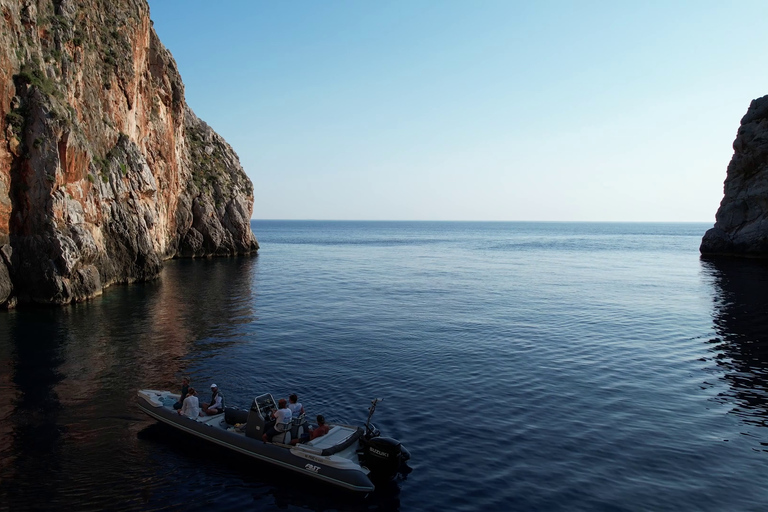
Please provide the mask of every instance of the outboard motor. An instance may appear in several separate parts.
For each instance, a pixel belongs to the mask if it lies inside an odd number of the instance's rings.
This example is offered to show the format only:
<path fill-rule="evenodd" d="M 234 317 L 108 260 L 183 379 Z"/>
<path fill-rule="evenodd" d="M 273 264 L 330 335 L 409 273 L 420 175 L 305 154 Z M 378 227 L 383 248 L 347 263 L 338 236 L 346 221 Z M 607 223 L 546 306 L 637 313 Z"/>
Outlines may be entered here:
<path fill-rule="evenodd" d="M 408 459 L 404 456 L 402 447 L 400 442 L 394 439 L 383 437 L 376 437 L 363 442 L 362 465 L 370 470 L 372 478 L 381 479 L 393 479 L 400 471 L 401 465 Z"/>
<path fill-rule="evenodd" d="M 362 441 L 361 464 L 369 469 L 371 479 L 390 480 L 401 472 L 405 473 L 409 472 L 405 463 L 410 458 L 410 454 L 400 442 L 392 438 L 380 437 L 380 431 L 370 422 L 377 404 L 383 399 L 377 398 L 372 401 L 365 427 L 365 435 Z"/>

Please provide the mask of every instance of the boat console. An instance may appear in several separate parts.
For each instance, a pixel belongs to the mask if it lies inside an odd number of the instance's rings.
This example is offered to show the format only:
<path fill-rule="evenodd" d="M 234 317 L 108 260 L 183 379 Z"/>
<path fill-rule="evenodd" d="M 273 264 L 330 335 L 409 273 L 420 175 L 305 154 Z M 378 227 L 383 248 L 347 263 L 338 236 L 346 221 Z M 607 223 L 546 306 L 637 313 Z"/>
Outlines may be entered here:
<path fill-rule="evenodd" d="M 271 394 L 267 393 L 256 397 L 253 401 L 248 416 L 246 426 L 246 436 L 251 438 L 260 439 L 266 430 L 266 425 L 270 420 L 272 412 L 278 409 L 275 401 Z"/>

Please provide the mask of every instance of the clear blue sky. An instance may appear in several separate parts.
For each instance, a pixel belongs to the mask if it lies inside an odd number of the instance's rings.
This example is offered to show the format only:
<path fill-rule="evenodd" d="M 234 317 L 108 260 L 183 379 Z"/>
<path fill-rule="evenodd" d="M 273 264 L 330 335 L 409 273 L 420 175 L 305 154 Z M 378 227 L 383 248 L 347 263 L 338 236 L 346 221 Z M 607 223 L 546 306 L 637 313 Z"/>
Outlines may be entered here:
<path fill-rule="evenodd" d="M 768 94 L 768 1 L 676 1 L 624 2 L 479 0 L 295 1 L 256 1 L 150 0 L 151 15 L 160 38 L 176 58 L 190 107 L 233 145 L 255 187 L 254 219 L 486 220 L 645 221 L 714 221 L 738 124 L 752 99 Z"/>

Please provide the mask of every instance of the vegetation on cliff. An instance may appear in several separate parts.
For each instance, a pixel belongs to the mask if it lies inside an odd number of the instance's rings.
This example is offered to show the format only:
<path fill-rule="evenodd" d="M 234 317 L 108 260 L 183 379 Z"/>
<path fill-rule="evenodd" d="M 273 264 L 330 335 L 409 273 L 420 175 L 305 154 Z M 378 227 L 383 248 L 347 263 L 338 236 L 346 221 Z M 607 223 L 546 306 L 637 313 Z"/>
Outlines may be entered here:
<path fill-rule="evenodd" d="M 184 88 L 174 60 L 153 31 L 146 0 L 0 0 L 0 191 L 0 302 L 9 305 L 26 302 L 63 304 L 93 297 L 109 285 L 156 278 L 166 258 L 256 253 L 258 245 L 249 225 L 253 204 L 253 188 L 231 147 L 193 114 L 184 101 Z"/>

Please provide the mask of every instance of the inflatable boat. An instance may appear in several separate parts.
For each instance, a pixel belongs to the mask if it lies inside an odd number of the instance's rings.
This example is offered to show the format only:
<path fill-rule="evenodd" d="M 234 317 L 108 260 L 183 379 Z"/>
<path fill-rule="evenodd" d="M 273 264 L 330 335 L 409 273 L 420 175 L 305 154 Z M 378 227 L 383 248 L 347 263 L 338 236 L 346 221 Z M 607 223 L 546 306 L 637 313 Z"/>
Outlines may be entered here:
<path fill-rule="evenodd" d="M 180 395 L 165 391 L 145 389 L 138 391 L 138 404 L 142 411 L 157 420 L 187 433 L 229 449 L 268 463 L 303 474 L 352 491 L 369 492 L 374 490 L 376 481 L 392 480 L 404 467 L 410 455 L 399 441 L 381 436 L 378 430 L 370 421 L 379 399 L 373 399 L 365 427 L 328 423 L 329 433 L 309 441 L 295 443 L 307 439 L 302 434 L 308 432 L 308 425 L 303 416 L 293 418 L 289 427 L 272 438 L 272 442 L 264 442 L 261 437 L 270 426 L 271 413 L 278 408 L 271 394 L 263 394 L 256 397 L 248 410 L 228 407 L 220 414 L 192 419 L 178 414 L 173 407 Z"/>

